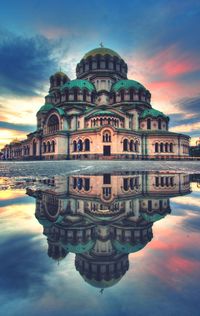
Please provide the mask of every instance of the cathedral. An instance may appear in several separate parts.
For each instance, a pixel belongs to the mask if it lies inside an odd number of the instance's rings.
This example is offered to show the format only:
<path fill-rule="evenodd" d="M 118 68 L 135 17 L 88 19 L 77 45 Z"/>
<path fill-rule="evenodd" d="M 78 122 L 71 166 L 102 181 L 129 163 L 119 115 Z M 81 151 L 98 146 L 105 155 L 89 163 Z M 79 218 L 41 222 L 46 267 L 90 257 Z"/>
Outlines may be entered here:
<path fill-rule="evenodd" d="M 99 47 L 86 53 L 76 67 L 76 79 L 72 80 L 63 72 L 58 72 L 51 76 L 49 92 L 45 98 L 45 102 L 37 112 L 37 130 L 27 135 L 27 139 L 20 141 L 14 141 L 3 148 L 3 159 L 30 160 L 51 159 L 181 159 L 189 157 L 189 136 L 169 131 L 169 117 L 151 106 L 151 92 L 140 83 L 127 77 L 128 67 L 126 63 L 118 53 L 109 48 Z"/>

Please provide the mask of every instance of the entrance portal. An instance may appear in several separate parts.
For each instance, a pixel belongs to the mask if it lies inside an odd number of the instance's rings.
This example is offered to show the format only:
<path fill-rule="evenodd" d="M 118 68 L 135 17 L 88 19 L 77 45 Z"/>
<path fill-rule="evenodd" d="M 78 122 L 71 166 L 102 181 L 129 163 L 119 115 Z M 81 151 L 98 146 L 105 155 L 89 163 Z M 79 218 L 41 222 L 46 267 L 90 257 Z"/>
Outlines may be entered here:
<path fill-rule="evenodd" d="M 103 155 L 106 156 L 110 156 L 111 154 L 111 146 L 103 146 Z"/>

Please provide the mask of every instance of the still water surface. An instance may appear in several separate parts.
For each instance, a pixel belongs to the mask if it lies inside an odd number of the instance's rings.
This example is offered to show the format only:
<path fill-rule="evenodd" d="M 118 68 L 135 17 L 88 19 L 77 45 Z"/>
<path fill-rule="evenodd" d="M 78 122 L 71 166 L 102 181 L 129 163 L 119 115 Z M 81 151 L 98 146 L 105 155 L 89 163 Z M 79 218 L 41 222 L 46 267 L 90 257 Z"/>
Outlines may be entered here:
<path fill-rule="evenodd" d="M 120 172 L 111 174 L 56 176 L 48 179 L 14 180 L 1 179 L 0 204 L 1 219 L 0 224 L 0 293 L 1 315 L 143 315 L 200 315 L 200 281 L 200 175 L 190 175 L 182 173 Z"/>

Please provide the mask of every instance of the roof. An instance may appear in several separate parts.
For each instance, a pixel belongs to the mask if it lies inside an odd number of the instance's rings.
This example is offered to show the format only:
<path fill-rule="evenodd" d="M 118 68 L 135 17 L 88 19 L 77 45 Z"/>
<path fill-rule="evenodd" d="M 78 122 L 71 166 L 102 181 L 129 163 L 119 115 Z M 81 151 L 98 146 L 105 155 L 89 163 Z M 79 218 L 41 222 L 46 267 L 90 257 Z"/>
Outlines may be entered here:
<path fill-rule="evenodd" d="M 95 87 L 90 81 L 81 79 L 74 79 L 76 80 L 72 80 L 67 82 L 62 86 L 61 85 L 61 90 L 65 89 L 66 88 L 70 89 L 74 88 L 85 89 L 89 90 L 91 92 L 95 90 Z"/>
<path fill-rule="evenodd" d="M 164 113 L 152 108 L 153 109 L 148 109 L 144 110 L 140 116 L 140 118 L 144 119 L 145 118 L 150 116 L 155 118 L 159 117 L 163 117 L 167 119 L 169 119 L 169 117 L 164 114 Z"/>
<path fill-rule="evenodd" d="M 129 89 L 132 88 L 137 90 L 141 89 L 146 90 L 146 89 L 143 85 L 138 82 L 134 80 L 130 80 L 129 79 L 125 80 L 120 80 L 113 84 L 111 90 L 116 92 L 117 91 L 123 88 L 125 89 Z"/>
<path fill-rule="evenodd" d="M 98 110 L 92 113 L 87 115 L 87 119 L 88 118 L 96 116 L 114 116 L 121 117 L 119 114 L 111 111 L 105 110 Z"/>
<path fill-rule="evenodd" d="M 49 103 L 44 104 L 41 108 L 40 108 L 38 112 L 47 112 L 54 108 L 53 104 Z"/>
<path fill-rule="evenodd" d="M 93 240 L 89 240 L 88 242 L 84 244 L 80 243 L 76 244 L 69 243 L 65 244 L 63 242 L 62 247 L 62 248 L 69 252 L 74 253 L 84 253 L 89 251 L 93 248 L 95 241 Z"/>
<path fill-rule="evenodd" d="M 103 47 L 98 47 L 100 48 L 96 48 L 92 50 L 91 50 L 84 55 L 83 59 L 85 59 L 91 56 L 92 57 L 99 54 L 100 55 L 109 55 L 115 57 L 117 57 L 121 59 L 120 55 L 118 53 L 111 49 Z"/>
<path fill-rule="evenodd" d="M 57 111 L 61 116 L 65 115 L 65 113 L 63 109 L 61 108 L 55 107 L 50 103 L 48 103 L 46 104 L 41 107 L 37 113 L 42 112 L 46 113 L 53 109 Z"/>
<path fill-rule="evenodd" d="M 145 221 L 150 222 L 155 222 L 160 220 L 166 216 L 166 214 L 161 214 L 157 213 L 150 215 L 151 214 L 142 213 L 142 216 Z"/>

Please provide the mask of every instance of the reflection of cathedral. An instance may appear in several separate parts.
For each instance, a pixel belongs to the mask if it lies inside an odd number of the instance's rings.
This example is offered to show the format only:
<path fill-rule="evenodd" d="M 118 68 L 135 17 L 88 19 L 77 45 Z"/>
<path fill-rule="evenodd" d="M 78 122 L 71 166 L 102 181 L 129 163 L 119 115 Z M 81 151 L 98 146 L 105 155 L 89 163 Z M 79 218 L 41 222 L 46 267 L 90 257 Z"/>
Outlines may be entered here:
<path fill-rule="evenodd" d="M 104 47 L 100 47 L 85 54 L 76 67 L 76 80 L 71 80 L 64 72 L 58 72 L 50 77 L 50 88 L 44 104 L 37 113 L 37 129 L 28 135 L 26 140 L 12 142 L 2 150 L 4 159 L 101 159 L 105 158 L 130 159 L 153 158 L 164 159 L 187 158 L 189 154 L 189 136 L 169 131 L 169 117 L 151 106 L 151 93 L 139 82 L 127 78 L 128 66 L 117 52 Z"/>
<path fill-rule="evenodd" d="M 55 177 L 51 180 L 40 182 L 36 189 L 27 188 L 27 193 L 36 198 L 36 217 L 44 229 L 44 233 L 47 237 L 48 245 L 48 255 L 56 260 L 61 260 L 70 252 L 76 254 L 75 261 L 75 266 L 85 281 L 94 286 L 102 288 L 108 287 L 117 283 L 127 271 L 129 267 L 128 254 L 142 250 L 153 237 L 152 229 L 153 223 L 163 218 L 171 212 L 169 198 L 190 193 L 189 175 L 169 173 L 150 173 L 144 172 L 124 173 L 120 174 L 86 175 L 81 175 L 65 177 Z"/>

